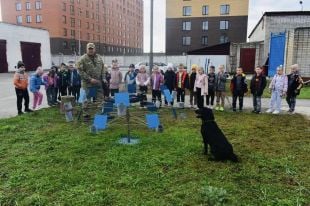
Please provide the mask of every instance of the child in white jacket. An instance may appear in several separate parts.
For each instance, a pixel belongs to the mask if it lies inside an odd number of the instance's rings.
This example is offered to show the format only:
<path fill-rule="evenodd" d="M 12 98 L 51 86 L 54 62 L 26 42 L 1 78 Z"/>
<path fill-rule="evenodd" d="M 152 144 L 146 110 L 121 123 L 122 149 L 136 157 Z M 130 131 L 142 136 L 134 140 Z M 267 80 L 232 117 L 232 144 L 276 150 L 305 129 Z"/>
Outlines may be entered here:
<path fill-rule="evenodd" d="M 208 77 L 204 72 L 202 67 L 199 67 L 198 70 L 198 74 L 197 72 L 194 88 L 195 93 L 196 91 L 197 99 L 197 107 L 199 108 L 203 108 L 204 106 L 204 96 L 208 95 Z"/>
<path fill-rule="evenodd" d="M 138 75 L 136 77 L 136 82 L 139 87 L 140 93 L 141 97 L 142 95 L 142 99 L 139 106 L 144 107 L 144 100 L 146 103 L 147 99 L 147 94 L 148 86 L 150 82 L 150 78 L 148 74 L 146 72 L 145 66 L 143 65 L 141 65 L 140 68 Z"/>
<path fill-rule="evenodd" d="M 270 107 L 266 112 L 268 113 L 279 114 L 281 110 L 281 105 L 282 97 L 286 95 L 288 85 L 288 81 L 287 76 L 283 73 L 283 69 L 281 66 L 277 68 L 277 75 L 276 73 L 272 80 L 269 87 L 270 91 L 272 94 L 270 103 Z"/>

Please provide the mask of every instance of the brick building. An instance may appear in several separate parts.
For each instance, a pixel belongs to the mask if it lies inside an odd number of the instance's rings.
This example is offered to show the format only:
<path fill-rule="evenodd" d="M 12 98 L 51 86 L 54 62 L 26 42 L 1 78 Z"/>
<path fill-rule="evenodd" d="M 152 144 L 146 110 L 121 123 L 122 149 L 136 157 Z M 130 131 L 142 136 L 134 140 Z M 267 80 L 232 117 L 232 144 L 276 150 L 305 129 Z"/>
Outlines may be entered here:
<path fill-rule="evenodd" d="M 97 51 L 101 54 L 138 54 L 143 52 L 143 0 L 51 0 L 0 0 L 2 16 L 2 21 L 9 23 L 37 28 L 48 29 L 50 36 L 51 50 L 52 54 L 63 54 L 67 55 L 84 53 L 87 42 L 94 42 L 97 47 Z"/>
<path fill-rule="evenodd" d="M 228 42 L 246 42 L 247 36 L 248 10 L 249 4 L 249 0 L 203 0 L 205 1 L 197 0 L 189 0 L 185 1 L 173 0 L 167 0 L 166 3 L 166 53 L 175 55 L 176 53 L 180 55 L 189 51 L 198 49 L 203 47 L 215 45 Z"/>
<path fill-rule="evenodd" d="M 264 44 L 262 51 L 263 54 L 260 60 L 259 64 L 262 65 L 269 59 L 271 50 L 271 34 L 277 34 L 284 33 L 284 42 L 285 44 L 283 48 L 283 63 L 284 68 L 288 71 L 289 66 L 293 64 L 299 64 L 300 68 L 301 75 L 305 77 L 310 77 L 310 57 L 309 59 L 310 51 L 310 11 L 281 11 L 279 12 L 265 12 L 252 31 L 249 36 L 249 41 L 251 42 L 262 41 Z M 277 53 L 279 53 L 280 47 L 276 46 L 278 47 Z M 269 69 L 275 70 L 275 68 L 271 68 Z"/>

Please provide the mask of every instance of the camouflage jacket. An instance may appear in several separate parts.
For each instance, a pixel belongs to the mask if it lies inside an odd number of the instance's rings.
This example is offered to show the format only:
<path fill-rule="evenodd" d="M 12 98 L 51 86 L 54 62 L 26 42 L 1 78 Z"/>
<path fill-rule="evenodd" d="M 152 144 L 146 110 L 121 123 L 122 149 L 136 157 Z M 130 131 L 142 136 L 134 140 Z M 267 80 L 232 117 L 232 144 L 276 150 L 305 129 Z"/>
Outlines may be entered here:
<path fill-rule="evenodd" d="M 105 73 L 106 73 L 103 62 L 102 58 L 99 55 L 95 54 L 94 59 L 93 59 L 86 54 L 85 54 L 78 60 L 77 65 L 77 67 L 79 71 L 81 77 L 82 83 L 82 87 L 88 87 L 101 86 L 99 85 L 95 85 L 90 83 L 91 79 L 95 79 L 100 81 L 101 83 L 104 79 L 105 81 Z"/>

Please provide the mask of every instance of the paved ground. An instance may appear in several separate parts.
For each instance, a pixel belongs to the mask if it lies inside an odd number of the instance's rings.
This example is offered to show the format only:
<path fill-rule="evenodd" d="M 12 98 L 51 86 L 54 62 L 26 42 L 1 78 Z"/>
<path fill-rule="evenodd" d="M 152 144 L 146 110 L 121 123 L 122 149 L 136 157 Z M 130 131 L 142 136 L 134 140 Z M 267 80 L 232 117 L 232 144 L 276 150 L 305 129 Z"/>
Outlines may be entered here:
<path fill-rule="evenodd" d="M 0 74 L 0 118 L 5 118 L 12 117 L 17 115 L 16 102 L 16 97 L 12 78 L 14 74 L 10 73 L 5 73 L 7 74 Z M 299 113 L 303 114 L 310 118 L 310 100 L 302 100 L 298 99 L 297 102 L 296 112 Z M 246 97 L 244 101 L 244 105 L 245 109 L 252 109 L 252 100 L 250 97 Z M 262 102 L 262 106 L 264 109 L 268 108 L 269 103 L 269 99 L 263 99 Z M 283 99 L 282 104 L 282 109 L 285 111 L 289 110 L 286 103 Z M 43 107 L 48 107 L 47 105 L 46 96 L 44 95 L 42 108 Z M 30 105 L 32 105 L 32 99 L 33 97 L 31 93 L 30 94 Z M 41 91 L 45 94 L 45 91 L 43 87 L 41 87 Z M 187 102 L 188 101 L 189 97 L 186 97 Z M 231 97 L 230 100 L 231 102 Z"/>

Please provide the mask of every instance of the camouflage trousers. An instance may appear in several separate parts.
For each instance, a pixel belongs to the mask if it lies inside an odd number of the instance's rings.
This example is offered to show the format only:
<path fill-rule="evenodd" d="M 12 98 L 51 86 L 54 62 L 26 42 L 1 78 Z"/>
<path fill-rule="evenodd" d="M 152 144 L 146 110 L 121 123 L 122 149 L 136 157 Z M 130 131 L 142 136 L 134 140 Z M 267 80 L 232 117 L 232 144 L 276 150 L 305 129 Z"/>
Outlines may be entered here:
<path fill-rule="evenodd" d="M 100 109 L 96 107 L 98 107 L 103 103 L 104 99 L 103 90 L 102 86 L 98 86 L 94 87 L 86 87 L 82 88 L 85 90 L 87 100 L 83 105 L 83 109 L 85 114 L 89 114 L 91 109 Z"/>

